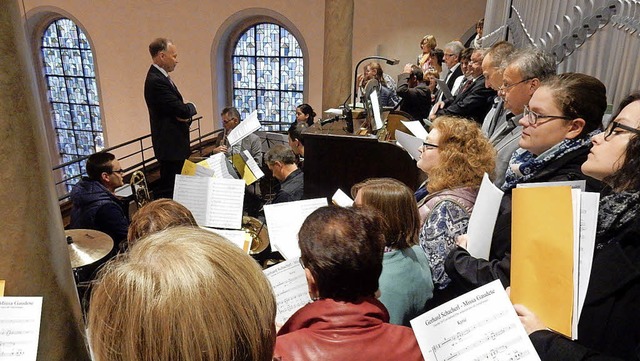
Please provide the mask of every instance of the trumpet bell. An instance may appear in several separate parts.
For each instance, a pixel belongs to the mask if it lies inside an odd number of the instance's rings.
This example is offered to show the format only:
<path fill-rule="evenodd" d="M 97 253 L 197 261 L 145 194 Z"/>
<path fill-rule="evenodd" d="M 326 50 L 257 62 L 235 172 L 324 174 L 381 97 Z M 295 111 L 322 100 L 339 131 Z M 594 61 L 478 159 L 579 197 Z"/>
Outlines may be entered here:
<path fill-rule="evenodd" d="M 253 217 L 247 216 L 243 216 L 242 221 L 242 228 L 250 239 L 251 240 L 249 254 L 255 255 L 260 253 L 266 249 L 269 245 L 270 241 L 269 239 L 267 226 L 265 225 L 259 220 Z"/>

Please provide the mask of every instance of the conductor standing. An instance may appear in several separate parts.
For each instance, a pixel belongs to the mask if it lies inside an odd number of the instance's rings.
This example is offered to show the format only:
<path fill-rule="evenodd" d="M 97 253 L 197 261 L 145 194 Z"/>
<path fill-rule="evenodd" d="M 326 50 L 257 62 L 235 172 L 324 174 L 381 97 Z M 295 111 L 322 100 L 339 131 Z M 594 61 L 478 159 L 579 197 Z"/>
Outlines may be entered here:
<path fill-rule="evenodd" d="M 173 71 L 178 63 L 176 46 L 169 40 L 165 38 L 157 38 L 150 43 L 149 50 L 153 62 L 148 71 L 144 88 L 144 94 L 149 113 L 152 142 L 155 155 L 160 165 L 160 186 L 156 196 L 171 198 L 175 181 L 175 175 L 180 173 L 185 159 L 190 156 L 190 142 L 189 127 L 191 123 L 191 117 L 197 113 L 195 104 L 184 101 L 174 82 L 170 78 L 169 73 Z"/>

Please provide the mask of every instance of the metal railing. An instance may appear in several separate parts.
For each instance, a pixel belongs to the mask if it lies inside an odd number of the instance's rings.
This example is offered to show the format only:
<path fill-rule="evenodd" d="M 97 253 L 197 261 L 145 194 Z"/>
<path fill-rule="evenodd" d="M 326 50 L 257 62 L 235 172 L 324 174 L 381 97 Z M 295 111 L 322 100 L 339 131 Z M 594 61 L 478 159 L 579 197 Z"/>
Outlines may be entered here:
<path fill-rule="evenodd" d="M 109 148 L 102 149 L 105 152 L 115 152 L 126 147 L 135 145 L 135 150 L 118 158 L 122 162 L 129 163 L 125 160 L 135 157 L 139 157 L 139 159 L 124 169 L 126 173 L 136 170 L 141 170 L 146 176 L 149 164 L 157 159 L 155 156 L 145 157 L 145 151 L 152 150 L 151 139 L 151 134 L 136 138 Z M 85 173 L 81 172 L 72 176 L 66 176 L 62 170 L 70 166 L 77 165 L 81 170 L 80 163 L 86 160 L 90 155 L 85 155 L 68 162 L 63 163 L 52 168 L 52 172 L 54 172 L 55 185 L 58 192 L 58 201 L 65 201 L 69 196 L 66 185 L 71 181 L 80 180 Z M 211 139 L 216 134 L 222 130 L 217 130 L 203 134 L 201 130 L 201 122 L 202 116 L 192 119 L 198 125 L 194 128 L 190 129 L 190 134 L 197 133 L 197 137 L 190 141 L 192 154 L 195 151 L 201 152 L 203 147 L 203 140 Z"/>

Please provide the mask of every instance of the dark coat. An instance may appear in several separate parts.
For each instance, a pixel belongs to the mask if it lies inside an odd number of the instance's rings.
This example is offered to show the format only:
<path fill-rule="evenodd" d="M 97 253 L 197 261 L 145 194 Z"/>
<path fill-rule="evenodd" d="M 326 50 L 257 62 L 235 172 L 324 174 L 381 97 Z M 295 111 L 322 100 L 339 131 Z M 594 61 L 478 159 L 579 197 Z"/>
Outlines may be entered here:
<path fill-rule="evenodd" d="M 398 86 L 397 84 L 396 94 L 402 98 L 400 105 L 400 110 L 409 114 L 416 120 L 428 119 L 431 104 L 431 93 L 428 87 L 425 83 L 419 83 L 416 87 L 410 88 L 408 82 L 411 74 L 403 73 L 398 76 Z"/>
<path fill-rule="evenodd" d="M 126 239 L 129 225 L 129 219 L 119 199 L 99 182 L 88 178 L 84 178 L 74 186 L 71 192 L 70 197 L 73 206 L 71 212 L 70 229 L 91 229 L 100 231 L 109 235 L 117 245 Z"/>
<path fill-rule="evenodd" d="M 617 234 L 614 241 L 595 251 L 589 284 L 584 305 L 578 325 L 578 339 L 574 342 L 550 331 L 539 331 L 532 333 L 530 337 L 542 361 L 551 360 L 640 360 L 640 219 L 636 218 L 628 227 Z M 607 243 L 608 239 L 597 241 Z"/>
<path fill-rule="evenodd" d="M 483 120 L 493 104 L 493 100 L 496 95 L 496 91 L 490 88 L 485 87 L 484 75 L 480 75 L 473 83 L 470 87 L 460 92 L 452 101 L 445 101 L 444 108 L 437 111 L 436 115 L 451 115 L 468 118 L 475 120 L 478 124 L 482 124 Z"/>
<path fill-rule="evenodd" d="M 179 161 L 187 159 L 190 154 L 189 124 L 178 120 L 178 118 L 188 119 L 196 114 L 196 107 L 191 103 L 185 103 L 179 91 L 163 73 L 152 64 L 146 76 L 144 88 L 144 95 L 149 114 L 153 147 L 156 158 L 161 161 Z"/>
<path fill-rule="evenodd" d="M 458 247 L 451 251 L 445 261 L 445 269 L 452 281 L 462 292 L 470 290 L 499 278 L 505 287 L 510 286 L 511 212 L 511 193 L 509 189 L 504 195 L 492 239 L 489 261 L 472 257 L 465 249 Z M 581 173 L 581 165 L 586 161 L 590 148 L 580 148 L 548 163 L 545 168 L 539 171 L 536 175 L 529 179 L 527 183 L 586 180 L 586 191 L 601 192 L 603 185 L 598 181 Z"/>
<path fill-rule="evenodd" d="M 280 184 L 280 188 L 272 202 L 272 204 L 288 202 L 301 200 L 303 196 L 304 188 L 304 177 L 303 172 L 299 169 L 297 169 L 287 176 L 287 178 Z"/>

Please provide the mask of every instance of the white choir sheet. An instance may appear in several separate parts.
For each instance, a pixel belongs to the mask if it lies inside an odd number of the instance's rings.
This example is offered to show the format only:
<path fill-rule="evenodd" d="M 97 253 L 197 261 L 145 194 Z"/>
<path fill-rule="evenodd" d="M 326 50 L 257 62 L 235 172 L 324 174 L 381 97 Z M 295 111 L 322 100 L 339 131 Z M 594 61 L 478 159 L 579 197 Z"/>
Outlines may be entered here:
<path fill-rule="evenodd" d="M 412 132 L 414 136 L 422 140 L 426 140 L 428 133 L 420 121 L 401 121 L 404 126 Z"/>
<path fill-rule="evenodd" d="M 265 216 L 269 234 L 270 242 L 281 254 L 286 259 L 288 259 L 300 256 L 297 235 L 303 223 L 307 216 L 317 209 L 323 206 L 327 206 L 327 198 L 317 198 L 313 199 L 266 205 L 264 207 Z"/>
<path fill-rule="evenodd" d="M 271 267 L 263 271 L 271 284 L 276 298 L 277 307 L 276 324 L 282 325 L 298 310 L 311 301 L 308 291 L 308 288 L 304 270 L 299 261 L 299 257 L 295 257 Z"/>
<path fill-rule="evenodd" d="M 247 246 L 245 250 L 245 243 L 247 243 L 247 233 L 243 230 L 227 230 L 217 229 L 205 227 L 200 227 L 203 229 L 219 235 L 225 238 L 238 247 L 243 250 L 248 251 L 250 245 Z"/>
<path fill-rule="evenodd" d="M 229 172 L 227 166 L 227 161 L 225 153 L 217 153 L 203 161 L 207 164 L 209 168 L 213 170 L 214 174 L 214 177 L 219 178 L 232 179 L 236 179 Z"/>
<path fill-rule="evenodd" d="M 538 356 L 508 297 L 499 280 L 478 288 L 421 315 L 411 321 L 411 325 L 422 353 L 426 361 L 477 361 L 484 360 L 507 361 L 541 361 Z"/>
<path fill-rule="evenodd" d="M 248 150 L 244 150 L 243 152 L 244 156 L 243 158 L 245 161 L 251 172 L 252 172 L 256 179 L 261 179 L 264 175 L 264 174 L 261 169 L 256 162 L 254 158 L 253 158 Z"/>
<path fill-rule="evenodd" d="M 490 180 L 485 172 L 481 185 L 472 213 L 470 217 L 467 231 L 468 239 L 467 250 L 473 257 L 488 260 L 489 256 L 493 232 L 504 192 L 495 186 Z"/>
<path fill-rule="evenodd" d="M 423 144 L 425 138 L 423 139 L 410 135 L 398 130 L 395 131 L 396 142 L 409 153 L 412 158 L 417 161 L 420 159 L 421 153 L 419 149 Z"/>
<path fill-rule="evenodd" d="M 370 97 L 371 106 L 374 118 L 373 130 L 377 130 L 382 128 L 384 124 L 383 123 L 381 116 L 378 94 L 376 90 L 372 91 Z"/>
<path fill-rule="evenodd" d="M 0 360 L 5 361 L 35 361 L 37 354 L 42 305 L 42 297 L 0 297 Z"/>
<path fill-rule="evenodd" d="M 261 125 L 258 119 L 257 110 L 255 110 L 246 118 L 242 121 L 229 133 L 227 138 L 231 147 L 237 144 L 249 135 L 259 129 Z"/>
<path fill-rule="evenodd" d="M 242 220 L 242 211 L 245 186 L 243 180 L 210 178 L 180 175 L 176 175 L 176 179 L 173 198 L 177 202 L 183 205 L 191 211 L 199 226 L 216 227 L 217 228 L 240 229 Z"/>
<path fill-rule="evenodd" d="M 340 189 L 338 189 L 334 194 L 332 197 L 332 203 L 341 207 L 349 207 L 353 206 L 354 201 L 344 192 Z"/>

